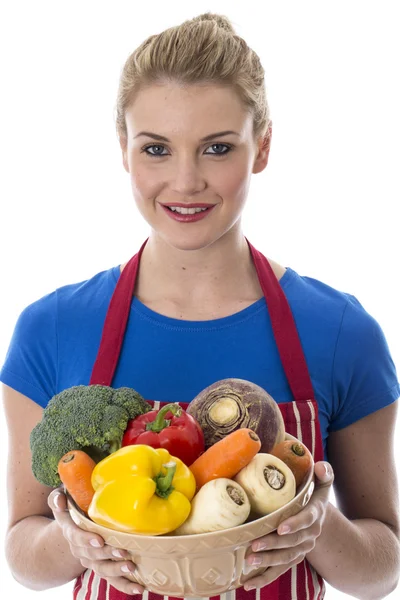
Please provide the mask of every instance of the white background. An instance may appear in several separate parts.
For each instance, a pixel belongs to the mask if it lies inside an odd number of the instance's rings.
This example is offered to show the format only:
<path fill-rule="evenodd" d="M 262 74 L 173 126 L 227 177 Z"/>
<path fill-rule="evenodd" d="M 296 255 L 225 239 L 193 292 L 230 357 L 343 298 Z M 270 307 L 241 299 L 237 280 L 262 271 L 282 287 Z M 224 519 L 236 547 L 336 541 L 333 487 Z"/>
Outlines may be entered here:
<path fill-rule="evenodd" d="M 0 252 L 2 283 L 0 319 L 0 363 L 4 358 L 17 316 L 25 306 L 58 286 L 82 280 L 129 258 L 149 233 L 134 207 L 127 175 L 122 167 L 114 127 L 114 108 L 119 74 L 127 55 L 146 37 L 208 10 L 227 14 L 238 31 L 259 54 L 264 65 L 274 127 L 270 164 L 265 172 L 254 179 L 244 220 L 246 236 L 264 253 L 287 266 L 355 295 L 382 325 L 396 364 L 400 366 L 400 330 L 398 306 L 398 221 L 394 214 L 400 198 L 399 179 L 400 104 L 398 59 L 400 51 L 397 1 L 249 1 L 133 2 L 6 0 L 1 4 L 0 29 L 2 87 L 0 119 L 1 143 L 1 209 Z M 24 589 L 8 575 L 2 551 L 0 569 L 8 597 L 43 598 L 71 599 L 72 585 L 40 593 Z M 5 491 L 6 428 L 1 416 L 1 480 Z M 327 598 L 339 599 L 345 596 L 329 588 Z M 1 514 L 1 534 L 5 533 L 5 507 Z M 0 493 L 3 508 L 7 494 Z"/>

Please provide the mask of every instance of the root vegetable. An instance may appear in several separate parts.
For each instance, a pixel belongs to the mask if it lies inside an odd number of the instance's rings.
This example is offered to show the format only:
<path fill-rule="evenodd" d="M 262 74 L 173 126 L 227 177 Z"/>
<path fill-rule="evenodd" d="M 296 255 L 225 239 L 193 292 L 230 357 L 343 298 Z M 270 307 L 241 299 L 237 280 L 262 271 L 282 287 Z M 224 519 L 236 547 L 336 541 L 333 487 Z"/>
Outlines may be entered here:
<path fill-rule="evenodd" d="M 251 429 L 240 429 L 233 432 L 212 446 L 201 455 L 190 467 L 196 481 L 197 490 L 210 481 L 219 478 L 232 478 L 244 467 L 250 462 L 260 449 L 261 443 L 259 438 Z"/>
<path fill-rule="evenodd" d="M 252 511 L 256 514 L 262 516 L 266 515 L 282 507 L 295 497 L 296 491 L 296 484 L 294 475 L 288 466 L 280 459 L 270 454 L 260 453 L 255 456 L 246 467 L 241 470 L 236 476 L 234 480 L 241 485 L 247 494 L 250 502 Z"/>
<path fill-rule="evenodd" d="M 246 380 L 230 378 L 218 381 L 205 389 L 193 399 L 187 408 L 187 412 L 199 422 L 203 430 L 205 441 L 205 447 L 208 448 L 232 432 L 240 428 L 250 428 L 261 438 L 261 452 L 269 453 L 274 446 L 285 439 L 285 430 L 283 418 L 278 405 L 275 401 L 263 388 Z"/>
<path fill-rule="evenodd" d="M 91 477 L 96 464 L 92 458 L 85 452 L 80 450 L 73 450 L 63 455 L 58 464 L 58 474 L 67 491 L 82 511 L 87 513 L 91 502 L 95 492 L 91 482 Z"/>
<path fill-rule="evenodd" d="M 278 444 L 272 449 L 271 454 L 281 459 L 292 471 L 295 477 L 297 487 L 301 485 L 307 475 L 312 467 L 313 463 L 313 459 L 311 453 L 304 444 L 297 441 L 286 440 Z"/>
<path fill-rule="evenodd" d="M 195 496 L 192 501 L 190 514 L 188 518 L 174 533 L 178 535 L 185 535 L 203 533 L 231 528 L 240 525 L 245 522 L 249 515 L 250 511 L 250 502 L 243 488 L 235 481 L 225 478 L 220 478 L 210 481 L 204 485 Z"/>

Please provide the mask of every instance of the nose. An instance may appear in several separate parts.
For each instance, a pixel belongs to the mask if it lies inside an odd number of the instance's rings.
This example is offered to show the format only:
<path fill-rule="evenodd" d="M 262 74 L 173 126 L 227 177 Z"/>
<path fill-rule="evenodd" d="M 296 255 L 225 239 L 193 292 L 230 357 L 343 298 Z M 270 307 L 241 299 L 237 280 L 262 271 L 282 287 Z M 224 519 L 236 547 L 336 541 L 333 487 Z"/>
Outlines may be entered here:
<path fill-rule="evenodd" d="M 171 186 L 173 191 L 179 194 L 187 196 L 203 191 L 206 186 L 206 182 L 197 162 L 195 158 L 188 156 L 178 158 L 174 166 L 171 166 Z"/>

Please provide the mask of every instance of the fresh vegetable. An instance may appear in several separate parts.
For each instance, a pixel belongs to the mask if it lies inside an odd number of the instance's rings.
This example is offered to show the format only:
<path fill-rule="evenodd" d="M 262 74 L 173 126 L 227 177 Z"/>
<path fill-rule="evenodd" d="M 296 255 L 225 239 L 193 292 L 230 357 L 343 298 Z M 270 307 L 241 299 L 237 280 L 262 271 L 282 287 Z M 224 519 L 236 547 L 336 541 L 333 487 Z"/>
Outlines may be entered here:
<path fill-rule="evenodd" d="M 121 440 L 129 419 L 151 410 L 151 406 L 135 390 L 125 387 L 114 389 L 108 386 L 96 385 L 86 386 L 82 385 L 69 388 L 52 397 L 44 411 L 42 419 L 31 432 L 30 441 L 32 456 L 32 471 L 38 481 L 48 486 L 57 487 L 62 483 L 58 474 L 58 463 L 62 456 L 72 450 L 84 450 L 97 462 L 121 446 Z"/>
<path fill-rule="evenodd" d="M 278 444 L 272 449 L 271 454 L 281 459 L 291 470 L 295 476 L 296 486 L 300 486 L 312 468 L 313 460 L 311 453 L 305 445 L 297 441 L 286 440 Z"/>
<path fill-rule="evenodd" d="M 133 444 L 143 444 L 158 448 L 162 447 L 168 450 L 170 454 L 180 459 L 188 466 L 193 463 L 204 450 L 204 437 L 201 427 L 193 417 L 185 413 L 178 404 L 169 404 L 157 411 L 152 411 L 137 417 L 130 421 L 122 439 L 122 447 Z"/>
<path fill-rule="evenodd" d="M 261 438 L 261 451 L 268 453 L 275 444 L 279 443 L 285 439 L 285 428 L 283 418 L 278 405 L 272 397 L 261 387 L 248 381 L 240 379 L 224 379 L 213 384 L 206 388 L 192 400 L 186 411 L 198 421 L 203 430 L 205 441 L 205 447 L 208 448 L 235 430 L 242 428 L 252 429 Z"/>
<path fill-rule="evenodd" d="M 91 482 L 92 473 L 96 465 L 94 461 L 86 452 L 79 450 L 74 450 L 65 454 L 60 460 L 58 464 L 58 472 L 61 480 L 67 491 L 81 510 L 87 513 L 89 506 L 94 494 L 94 489 Z"/>
<path fill-rule="evenodd" d="M 190 514 L 188 518 L 174 533 L 178 535 L 183 535 L 203 533 L 231 528 L 240 525 L 245 522 L 249 515 L 250 511 L 250 502 L 244 490 L 239 484 L 232 480 L 225 478 L 219 478 L 208 482 L 202 487 L 194 497 L 192 502 Z"/>
<path fill-rule="evenodd" d="M 218 478 L 226 478 L 230 479 L 249 463 L 260 449 L 261 445 L 259 437 L 250 429 L 245 428 L 234 431 L 206 450 L 189 468 L 195 476 L 197 488 L 200 488 L 208 482 Z"/>
<path fill-rule="evenodd" d="M 235 481 L 240 484 L 248 495 L 252 511 L 258 515 L 266 515 L 278 509 L 286 504 L 295 497 L 296 491 L 295 477 L 289 467 L 282 461 L 278 458 L 270 454 L 259 453 L 235 476 Z"/>
<path fill-rule="evenodd" d="M 89 517 L 96 523 L 117 531 L 147 535 L 160 535 L 173 531 L 183 523 L 190 513 L 191 501 L 195 492 L 195 479 L 188 467 L 179 459 L 170 455 L 164 448 L 157 449 L 144 445 L 130 445 L 120 449 L 97 464 L 92 474 L 92 482 L 95 492 L 88 511 Z"/>

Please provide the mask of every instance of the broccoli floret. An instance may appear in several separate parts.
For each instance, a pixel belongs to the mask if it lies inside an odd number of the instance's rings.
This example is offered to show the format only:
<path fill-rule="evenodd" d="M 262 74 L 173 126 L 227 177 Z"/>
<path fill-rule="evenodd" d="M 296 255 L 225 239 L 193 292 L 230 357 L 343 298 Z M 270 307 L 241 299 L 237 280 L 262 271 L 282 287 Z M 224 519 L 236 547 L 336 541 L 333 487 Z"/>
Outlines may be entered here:
<path fill-rule="evenodd" d="M 61 483 L 58 473 L 58 462 L 64 454 L 72 450 L 84 450 L 97 462 L 120 448 L 123 435 L 129 420 L 134 418 L 151 410 L 151 406 L 135 390 L 125 387 L 116 389 L 100 385 L 81 385 L 66 389 L 53 397 L 44 410 L 42 419 L 31 432 L 30 441 L 32 456 L 32 471 L 38 481 L 49 486 L 58 487 Z"/>

